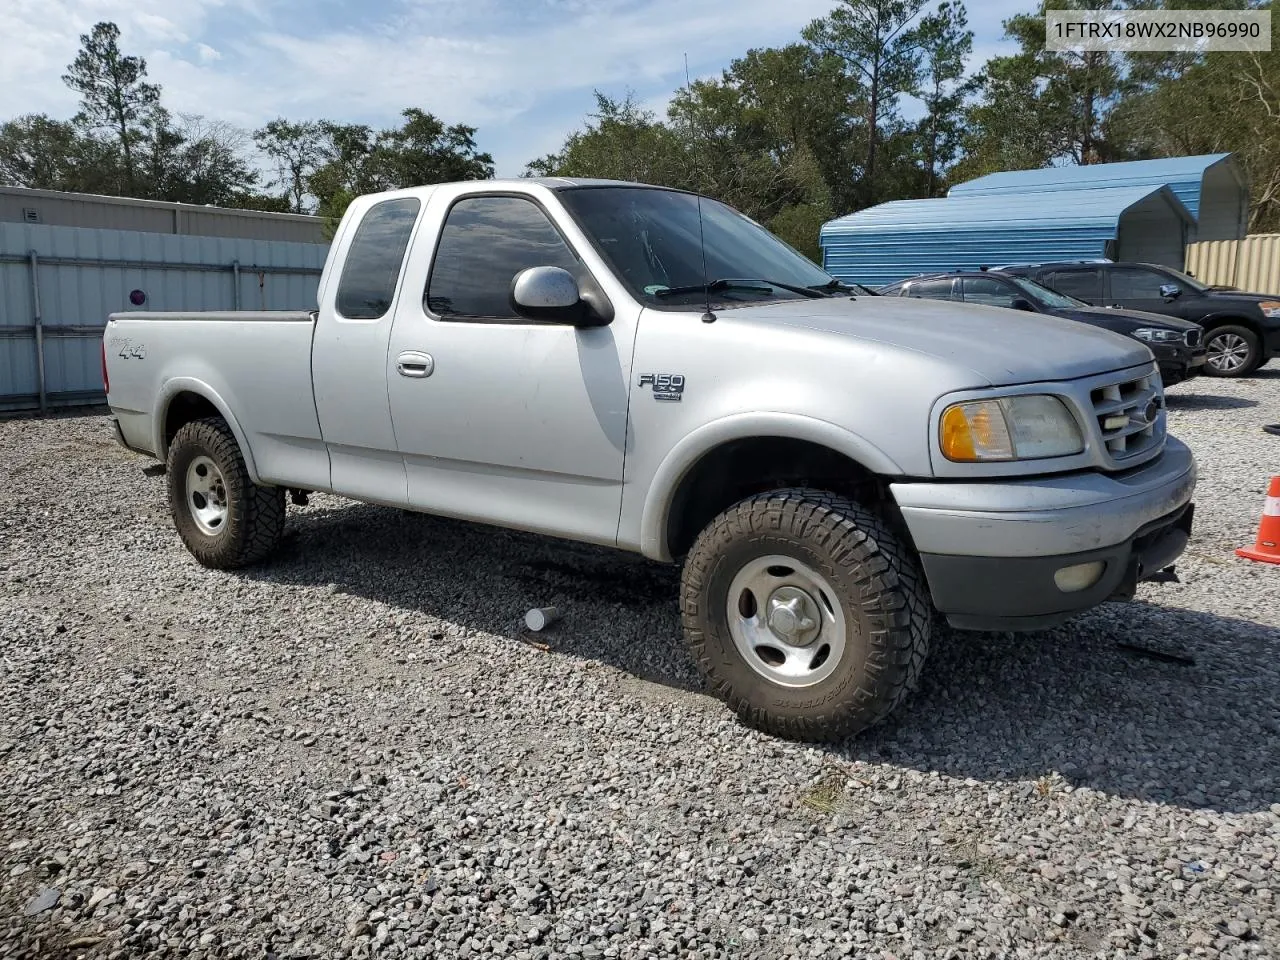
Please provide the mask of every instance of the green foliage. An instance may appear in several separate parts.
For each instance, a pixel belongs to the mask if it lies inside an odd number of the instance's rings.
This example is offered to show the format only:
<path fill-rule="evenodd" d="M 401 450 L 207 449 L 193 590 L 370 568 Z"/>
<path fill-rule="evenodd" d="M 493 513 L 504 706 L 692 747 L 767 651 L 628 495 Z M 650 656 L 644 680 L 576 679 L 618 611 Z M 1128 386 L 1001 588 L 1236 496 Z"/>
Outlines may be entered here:
<path fill-rule="evenodd" d="M 922 18 L 915 36 L 922 61 L 913 92 L 925 107 L 925 115 L 918 127 L 921 156 L 926 174 L 925 197 L 938 196 L 946 171 L 960 155 L 964 130 L 963 106 L 976 84 L 965 77 L 968 59 L 972 51 L 973 34 L 967 27 L 967 13 L 964 5 L 956 0 L 943 0 L 934 12 Z"/>
<path fill-rule="evenodd" d="M 821 203 L 802 202 L 786 207 L 767 223 L 768 228 L 776 235 L 819 265 L 823 262 L 819 244 L 820 227 L 834 216 L 830 207 Z"/>
<path fill-rule="evenodd" d="M 113 193 L 117 187 L 117 151 L 113 145 L 86 134 L 73 123 L 55 120 L 41 113 L 19 117 L 0 125 L 0 182 L 34 188 L 102 193 Z"/>
<path fill-rule="evenodd" d="M 319 122 L 319 164 L 305 178 L 306 190 L 317 199 L 317 215 L 327 218 L 330 234 L 353 199 L 367 193 L 435 183 L 493 178 L 493 157 L 477 151 L 474 139 L 475 128 L 462 125 L 445 126 L 437 117 L 415 107 L 402 111 L 403 125 L 375 132 L 370 126 Z"/>
<path fill-rule="evenodd" d="M 324 139 L 322 125 L 313 121 L 291 122 L 283 118 L 277 118 L 254 132 L 254 143 L 276 167 L 276 175 L 270 186 L 282 189 L 287 210 L 297 213 L 306 213 L 309 178 L 315 173 L 323 157 Z"/>
<path fill-rule="evenodd" d="M 136 186 L 135 151 L 159 106 L 160 88 L 146 81 L 146 62 L 142 58 L 124 55 L 119 48 L 120 30 L 113 22 L 99 22 L 89 34 L 80 35 L 81 49 L 63 77 L 64 82 L 81 97 L 81 106 L 74 122 L 91 130 L 108 131 L 117 138 L 123 164 L 124 188 L 132 191 Z"/>
<path fill-rule="evenodd" d="M 840 0 L 839 5 L 826 17 L 813 21 L 803 32 L 804 39 L 814 48 L 841 60 L 852 79 L 862 84 L 866 146 L 858 199 L 860 206 L 879 202 L 883 185 L 877 163 L 881 141 L 893 133 L 898 119 L 898 99 L 915 88 L 920 66 L 920 36 L 912 26 L 924 6 L 924 0 Z"/>

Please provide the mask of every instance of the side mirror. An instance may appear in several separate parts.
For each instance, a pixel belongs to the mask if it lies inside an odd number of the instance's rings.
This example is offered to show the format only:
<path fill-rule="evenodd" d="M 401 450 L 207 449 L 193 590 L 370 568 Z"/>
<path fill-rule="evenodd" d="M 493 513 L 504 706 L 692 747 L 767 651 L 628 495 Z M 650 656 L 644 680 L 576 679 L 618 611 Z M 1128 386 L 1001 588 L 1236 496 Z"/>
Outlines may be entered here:
<path fill-rule="evenodd" d="M 607 322 L 584 294 L 572 274 L 560 267 L 539 266 L 523 269 L 513 278 L 510 296 L 511 305 L 518 316 L 537 321 L 571 324 L 577 326 L 597 326 Z"/>
<path fill-rule="evenodd" d="M 1159 293 L 1162 298 L 1169 299 L 1174 299 L 1182 293 L 1181 288 L 1175 284 L 1164 284 L 1159 287 Z"/>
<path fill-rule="evenodd" d="M 1029 300 L 1021 297 L 1018 297 L 1013 299 L 1010 305 L 1012 309 L 1035 312 L 1035 307 Z"/>

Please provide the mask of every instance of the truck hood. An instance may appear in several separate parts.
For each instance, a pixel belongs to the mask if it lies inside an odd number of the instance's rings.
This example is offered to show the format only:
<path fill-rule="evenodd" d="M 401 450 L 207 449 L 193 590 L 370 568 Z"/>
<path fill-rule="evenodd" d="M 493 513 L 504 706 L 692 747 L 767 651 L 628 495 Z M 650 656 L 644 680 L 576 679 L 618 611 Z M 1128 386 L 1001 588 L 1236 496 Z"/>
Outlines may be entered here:
<path fill-rule="evenodd" d="M 1154 356 L 1142 342 L 1089 324 L 1025 311 L 911 298 L 867 297 L 837 297 L 824 299 L 779 301 L 726 310 L 723 317 L 788 325 L 807 330 L 878 343 L 927 355 L 971 371 L 991 386 L 1073 379 L 1152 362 Z"/>
<path fill-rule="evenodd" d="M 1253 304 L 1280 299 L 1280 294 L 1266 294 L 1247 292 L 1231 289 L 1211 288 L 1198 296 L 1211 301 L 1227 303 Z"/>

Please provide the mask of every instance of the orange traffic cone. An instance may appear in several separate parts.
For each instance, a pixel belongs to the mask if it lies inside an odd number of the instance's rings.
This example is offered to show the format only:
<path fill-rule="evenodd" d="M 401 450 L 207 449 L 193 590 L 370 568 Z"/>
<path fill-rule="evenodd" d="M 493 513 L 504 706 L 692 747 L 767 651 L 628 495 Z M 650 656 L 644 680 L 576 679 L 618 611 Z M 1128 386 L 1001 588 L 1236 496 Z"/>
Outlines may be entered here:
<path fill-rule="evenodd" d="M 1260 522 L 1255 547 L 1243 547 L 1236 550 L 1238 556 L 1252 560 L 1276 564 L 1280 564 L 1280 475 L 1271 479 Z"/>

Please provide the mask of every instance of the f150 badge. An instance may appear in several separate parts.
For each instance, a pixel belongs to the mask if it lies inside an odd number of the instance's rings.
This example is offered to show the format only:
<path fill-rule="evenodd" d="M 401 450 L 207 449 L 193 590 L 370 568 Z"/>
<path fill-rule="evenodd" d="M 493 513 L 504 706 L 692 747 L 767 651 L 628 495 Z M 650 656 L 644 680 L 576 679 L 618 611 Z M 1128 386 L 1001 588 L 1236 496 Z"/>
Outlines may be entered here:
<path fill-rule="evenodd" d="M 638 385 L 642 387 L 647 385 L 651 387 L 654 399 L 660 401 L 677 402 L 681 401 L 685 383 L 685 377 L 681 374 L 647 374 L 641 374 Z"/>

